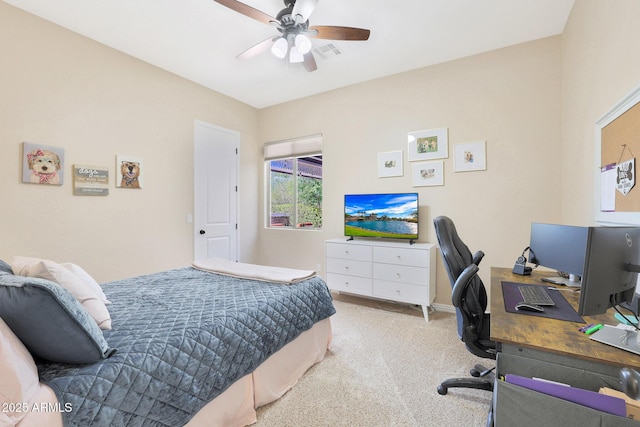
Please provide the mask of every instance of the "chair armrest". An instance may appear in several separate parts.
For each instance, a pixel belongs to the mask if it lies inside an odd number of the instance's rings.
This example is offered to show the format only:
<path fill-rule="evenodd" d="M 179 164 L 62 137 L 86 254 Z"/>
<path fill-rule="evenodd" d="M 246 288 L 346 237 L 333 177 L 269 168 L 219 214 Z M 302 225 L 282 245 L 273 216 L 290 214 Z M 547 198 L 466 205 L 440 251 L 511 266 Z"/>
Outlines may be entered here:
<path fill-rule="evenodd" d="M 454 285 L 452 291 L 452 302 L 455 307 L 459 307 L 459 302 L 462 296 L 470 282 L 476 275 L 480 268 L 475 264 L 471 264 L 467 266 L 459 276 Z"/>
<path fill-rule="evenodd" d="M 478 266 L 483 258 L 485 254 L 483 251 L 479 251 L 475 253 L 472 258 L 473 264 L 477 265 Z"/>

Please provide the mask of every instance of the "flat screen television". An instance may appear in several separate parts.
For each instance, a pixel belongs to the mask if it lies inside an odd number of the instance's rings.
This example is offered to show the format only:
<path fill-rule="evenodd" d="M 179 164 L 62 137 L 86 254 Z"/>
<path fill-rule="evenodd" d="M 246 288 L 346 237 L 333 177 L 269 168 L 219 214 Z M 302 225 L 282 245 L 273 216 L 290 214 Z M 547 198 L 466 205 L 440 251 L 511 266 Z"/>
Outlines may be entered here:
<path fill-rule="evenodd" d="M 391 193 L 389 194 L 349 194 L 344 196 L 344 235 L 350 237 L 406 239 L 412 241 L 418 239 L 418 210 L 419 202 L 418 193 Z"/>

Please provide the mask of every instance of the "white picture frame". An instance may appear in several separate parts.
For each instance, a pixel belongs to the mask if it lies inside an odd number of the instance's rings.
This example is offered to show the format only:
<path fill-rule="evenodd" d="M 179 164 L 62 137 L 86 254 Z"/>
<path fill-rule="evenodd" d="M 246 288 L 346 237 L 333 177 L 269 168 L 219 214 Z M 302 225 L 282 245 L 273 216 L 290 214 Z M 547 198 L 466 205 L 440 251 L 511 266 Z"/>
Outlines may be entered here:
<path fill-rule="evenodd" d="M 397 151 L 384 152 L 378 153 L 378 178 L 392 177 L 396 177 L 403 176 L 403 150 Z"/>
<path fill-rule="evenodd" d="M 444 162 L 440 159 L 439 161 L 423 162 L 412 164 L 412 181 L 414 187 L 427 186 L 440 186 L 444 185 Z"/>
<path fill-rule="evenodd" d="M 417 131 L 408 133 L 408 161 L 420 161 L 444 158 L 448 158 L 448 128 L 438 128 L 427 130 Z"/>
<path fill-rule="evenodd" d="M 473 142 L 454 144 L 454 172 L 462 172 L 486 170 L 486 141 L 473 141 Z"/>

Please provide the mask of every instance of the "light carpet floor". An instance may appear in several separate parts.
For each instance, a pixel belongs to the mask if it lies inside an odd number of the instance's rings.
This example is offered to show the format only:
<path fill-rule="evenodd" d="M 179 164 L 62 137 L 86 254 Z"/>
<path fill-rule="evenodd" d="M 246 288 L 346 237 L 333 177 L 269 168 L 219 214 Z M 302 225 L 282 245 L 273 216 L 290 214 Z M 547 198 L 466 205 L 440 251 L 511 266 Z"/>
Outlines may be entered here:
<path fill-rule="evenodd" d="M 478 358 L 468 352 L 456 334 L 455 314 L 439 312 L 431 313 L 429 323 L 425 322 L 421 312 L 392 303 L 378 302 L 334 293 L 334 301 L 337 312 L 332 318 L 333 340 L 324 361 L 311 368 L 294 388 L 277 401 L 258 409 L 257 427 L 341 426 L 485 426 L 491 395 L 488 391 L 464 389 L 450 389 L 446 396 L 439 395 L 436 390 L 438 384 L 447 377 L 468 377 L 470 368 L 478 362 L 493 367 L 495 361 Z"/>

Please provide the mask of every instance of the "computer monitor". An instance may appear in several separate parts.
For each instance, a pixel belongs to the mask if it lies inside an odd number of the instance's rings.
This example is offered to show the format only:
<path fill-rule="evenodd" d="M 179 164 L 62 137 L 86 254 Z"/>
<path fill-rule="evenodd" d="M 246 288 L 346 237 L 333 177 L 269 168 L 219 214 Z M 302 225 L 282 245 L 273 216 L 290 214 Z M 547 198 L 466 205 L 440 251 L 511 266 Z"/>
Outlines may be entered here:
<path fill-rule="evenodd" d="M 584 271 L 584 265 L 589 235 L 589 228 L 585 227 L 554 224 L 532 223 L 529 248 L 529 262 L 572 275 L 572 280 L 559 277 L 553 281 L 568 285 L 579 286 L 581 277 Z"/>
<path fill-rule="evenodd" d="M 605 313 L 611 305 L 624 305 L 638 314 L 639 295 L 635 292 L 640 270 L 640 227 L 585 227 L 550 224 L 532 223 L 531 232 L 529 262 L 553 269 L 575 276 L 575 280 L 563 282 L 569 285 L 576 283 L 581 287 L 578 314 L 583 315 L 593 315 Z"/>
<path fill-rule="evenodd" d="M 640 269 L 640 227 L 589 227 L 590 237 L 585 258 L 578 314 L 583 315 L 593 315 L 605 313 L 609 307 L 624 303 L 631 304 L 633 300 Z"/>

